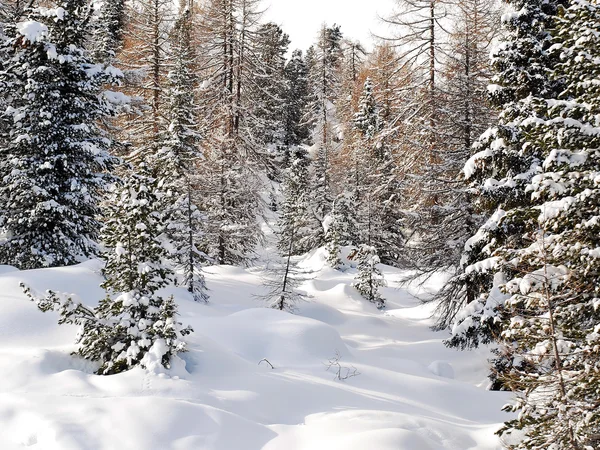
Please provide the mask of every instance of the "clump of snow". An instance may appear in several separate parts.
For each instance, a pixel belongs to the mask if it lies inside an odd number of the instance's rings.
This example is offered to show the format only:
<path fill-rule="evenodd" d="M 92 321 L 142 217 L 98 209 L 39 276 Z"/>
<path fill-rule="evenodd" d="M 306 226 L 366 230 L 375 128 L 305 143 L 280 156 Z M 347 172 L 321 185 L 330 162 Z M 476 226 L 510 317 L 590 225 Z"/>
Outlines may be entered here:
<path fill-rule="evenodd" d="M 455 375 L 454 370 L 451 364 L 446 361 L 433 361 L 428 367 L 431 372 L 437 376 L 450 379 L 454 379 Z"/>
<path fill-rule="evenodd" d="M 39 42 L 43 40 L 46 36 L 48 32 L 47 26 L 39 22 L 35 21 L 25 21 L 17 24 L 17 32 L 24 37 L 24 39 L 32 43 Z"/>

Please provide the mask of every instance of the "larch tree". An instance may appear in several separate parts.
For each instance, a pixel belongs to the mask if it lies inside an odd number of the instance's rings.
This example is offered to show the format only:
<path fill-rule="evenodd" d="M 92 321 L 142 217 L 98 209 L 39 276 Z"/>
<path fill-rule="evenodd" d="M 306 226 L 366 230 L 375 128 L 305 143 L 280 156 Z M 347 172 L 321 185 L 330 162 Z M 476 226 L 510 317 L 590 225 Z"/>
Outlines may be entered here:
<path fill-rule="evenodd" d="M 204 239 L 203 250 L 219 264 L 238 264 L 247 262 L 252 256 L 257 243 L 263 238 L 257 218 L 262 206 L 259 190 L 262 182 L 258 168 L 269 163 L 263 138 L 256 133 L 260 124 L 253 101 L 257 95 L 254 78 L 264 76 L 265 72 L 256 51 L 260 13 L 257 0 L 213 0 L 206 6 L 199 24 L 200 55 L 204 81 L 199 92 L 201 112 L 204 120 L 202 128 L 212 131 L 203 140 L 205 159 L 201 165 L 201 171 L 204 181 L 200 189 L 202 201 L 200 207 L 206 213 L 208 226 Z"/>
<path fill-rule="evenodd" d="M 123 49 L 119 59 L 121 68 L 125 71 L 127 92 L 132 96 L 132 103 L 136 108 L 129 117 L 123 130 L 123 140 L 132 147 L 131 156 L 136 163 L 143 162 L 149 163 L 151 159 L 159 150 L 163 134 L 168 125 L 165 116 L 165 95 L 167 86 L 169 33 L 175 19 L 173 6 L 169 0 L 136 0 L 126 5 L 128 19 L 124 34 Z"/>
<path fill-rule="evenodd" d="M 481 0 L 458 1 L 450 15 L 455 18 L 455 23 L 449 31 L 448 53 L 440 71 L 439 100 L 441 114 L 437 126 L 438 134 L 443 137 L 443 143 L 438 146 L 439 151 L 428 167 L 428 189 L 435 194 L 436 202 L 422 204 L 413 212 L 417 222 L 415 237 L 407 246 L 408 259 L 417 271 L 418 276 L 430 275 L 442 269 L 458 275 L 461 270 L 460 263 L 462 251 L 466 242 L 477 230 L 484 220 L 484 216 L 478 211 L 471 196 L 462 169 L 472 154 L 473 143 L 494 122 L 495 114 L 486 96 L 487 85 L 491 82 L 491 67 L 488 54 L 493 41 L 497 35 L 497 20 L 499 16 L 495 3 Z M 456 292 L 452 289 L 443 289 L 435 296 L 434 301 L 439 301 L 441 309 L 455 300 Z"/>

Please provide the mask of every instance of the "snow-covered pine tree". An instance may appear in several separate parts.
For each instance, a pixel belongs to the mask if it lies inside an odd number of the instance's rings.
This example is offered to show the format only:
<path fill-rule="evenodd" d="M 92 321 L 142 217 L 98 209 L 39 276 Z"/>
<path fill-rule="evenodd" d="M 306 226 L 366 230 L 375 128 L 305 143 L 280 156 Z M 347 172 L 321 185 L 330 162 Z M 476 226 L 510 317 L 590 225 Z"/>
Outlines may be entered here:
<path fill-rule="evenodd" d="M 529 151 L 539 157 L 524 191 L 530 196 L 530 204 L 512 206 L 506 213 L 506 223 L 510 226 L 512 217 L 520 218 L 520 239 L 504 240 L 494 253 L 508 278 L 503 290 L 509 298 L 505 303 L 502 343 L 511 358 L 528 363 L 510 367 L 499 374 L 501 382 L 519 392 L 516 404 L 510 409 L 519 413 L 518 418 L 507 423 L 501 433 L 509 449 L 520 450 L 555 449 L 594 449 L 600 447 L 600 308 L 598 276 L 600 265 L 600 126 L 600 88 L 598 84 L 600 51 L 600 3 L 572 0 L 565 4 L 551 23 L 552 43 L 546 54 L 555 61 L 549 81 L 561 84 L 559 95 L 529 96 L 526 100 L 532 111 L 530 117 L 519 124 Z"/>
<path fill-rule="evenodd" d="M 24 21 L 7 25 L 9 38 L 3 41 L 4 69 L 0 74 L 1 93 L 6 110 L 2 112 L 3 122 L 11 125 L 4 131 L 3 144 L 0 148 L 0 176 L 3 181 L 0 187 L 0 227 L 3 237 L 0 247 L 0 261 L 23 269 L 73 264 L 97 253 L 96 241 L 100 227 L 98 220 L 99 202 L 105 191 L 115 159 L 107 153 L 111 142 L 96 124 L 99 119 L 111 115 L 115 110 L 114 100 L 117 96 L 105 95 L 104 86 L 119 83 L 121 75 L 117 69 L 95 65 L 83 46 L 89 33 L 89 10 L 83 0 L 66 0 L 55 8 L 32 8 L 25 12 Z"/>
<path fill-rule="evenodd" d="M 359 244 L 359 227 L 357 217 L 357 208 L 353 193 L 345 192 L 336 197 L 331 212 L 324 221 L 325 233 L 324 239 L 328 262 L 333 268 L 338 269 L 342 267 L 341 252 L 343 246 L 355 246 Z"/>
<path fill-rule="evenodd" d="M 0 35 L 4 27 L 8 24 L 18 22 L 29 5 L 29 3 L 24 1 L 18 0 L 3 0 L 0 3 Z"/>
<path fill-rule="evenodd" d="M 380 262 L 377 251 L 373 246 L 362 244 L 352 256 L 352 259 L 358 261 L 357 272 L 353 286 L 364 298 L 373 303 L 380 309 L 385 308 L 385 300 L 379 292 L 379 288 L 386 285 L 383 275 L 377 266 Z"/>
<path fill-rule="evenodd" d="M 277 263 L 267 268 L 267 275 L 263 284 L 267 289 L 266 294 L 261 296 L 267 300 L 270 307 L 281 310 L 294 311 L 296 303 L 306 296 L 296 289 L 307 279 L 308 271 L 299 268 L 292 258 L 301 251 L 304 224 L 306 219 L 306 187 L 299 183 L 307 179 L 308 173 L 306 152 L 302 148 L 297 148 L 289 168 L 284 171 L 284 199 L 278 224 L 278 246 L 279 254 L 283 259 L 281 263 Z"/>
<path fill-rule="evenodd" d="M 118 52 L 122 48 L 126 16 L 125 0 L 104 0 L 98 7 L 97 17 L 93 24 L 93 48 L 94 58 L 99 61 L 109 62 L 113 60 Z"/>
<path fill-rule="evenodd" d="M 403 220 L 402 216 L 401 193 L 402 188 L 397 168 L 391 150 L 380 112 L 380 107 L 377 101 L 372 80 L 368 77 L 365 81 L 362 93 L 352 122 L 354 131 L 352 147 L 352 174 L 348 183 L 354 186 L 360 225 L 361 242 L 375 247 L 383 262 L 390 265 L 398 265 L 400 255 L 403 249 L 404 238 L 401 227 Z"/>
<path fill-rule="evenodd" d="M 505 42 L 495 48 L 492 61 L 496 73 L 488 89 L 492 103 L 501 109 L 498 125 L 488 129 L 473 146 L 476 152 L 465 165 L 464 172 L 471 189 L 469 193 L 478 198 L 476 207 L 489 215 L 488 219 L 466 243 L 461 260 L 461 271 L 447 282 L 440 294 L 447 300 L 439 304 L 438 325 L 441 329 L 455 323 L 455 332 L 448 345 L 463 348 L 489 342 L 499 335 L 498 320 L 495 313 L 498 297 L 489 294 L 493 287 L 496 272 L 511 271 L 502 267 L 496 252 L 505 245 L 516 247 L 528 245 L 525 236 L 531 217 L 522 212 L 531 202 L 531 196 L 527 189 L 543 158 L 538 147 L 527 141 L 524 126 L 535 116 L 530 97 L 538 97 L 552 100 L 561 90 L 561 81 L 552 79 L 551 75 L 556 56 L 547 52 L 554 42 L 547 29 L 551 28 L 560 1 L 512 0 L 508 2 L 512 12 L 503 16 L 503 23 L 506 30 Z"/>
<path fill-rule="evenodd" d="M 82 336 L 80 352 L 84 357 L 102 361 L 99 373 L 108 374 L 124 371 L 138 365 L 148 368 L 161 364 L 168 369 L 171 356 L 186 349 L 180 337 L 190 331 L 181 329 L 176 321 L 176 306 L 173 299 L 160 297 L 156 292 L 173 281 L 174 274 L 166 264 L 169 254 L 164 245 L 164 234 L 167 226 L 160 196 L 163 190 L 163 181 L 148 175 L 148 170 L 143 163 L 138 174 L 131 172 L 127 174 L 123 183 L 117 187 L 107 207 L 106 220 L 102 235 L 105 251 L 103 255 L 106 263 L 103 272 L 106 279 L 103 285 L 109 294 L 93 312 L 101 324 L 109 324 L 97 330 L 93 328 Z"/>
<path fill-rule="evenodd" d="M 257 38 L 254 44 L 258 57 L 259 68 L 263 75 L 254 79 L 255 87 L 255 92 L 253 99 L 255 107 L 253 113 L 256 119 L 256 126 L 253 131 L 267 147 L 269 147 L 277 159 L 282 160 L 281 149 L 284 139 L 284 123 L 286 104 L 285 105 L 286 88 L 285 69 L 286 61 L 285 57 L 290 42 L 289 38 L 277 24 L 270 22 L 259 27 L 257 31 Z"/>
<path fill-rule="evenodd" d="M 284 170 L 282 188 L 283 200 L 279 211 L 278 226 L 278 247 L 281 254 L 301 255 L 315 248 L 316 243 L 311 241 L 310 229 L 321 225 L 310 209 L 309 204 L 310 195 L 309 188 L 309 172 L 310 160 L 306 150 L 301 147 L 292 147 L 289 167 Z"/>
<path fill-rule="evenodd" d="M 200 249 L 204 225 L 204 217 L 197 207 L 195 199 L 195 185 L 199 183 L 196 171 L 198 162 L 202 159 L 199 143 L 200 135 L 195 117 L 197 108 L 194 92 L 190 87 L 196 85 L 196 78 L 193 72 L 196 60 L 192 47 L 192 13 L 187 9 L 183 9 L 171 33 L 170 57 L 172 69 L 169 75 L 167 115 L 169 126 L 163 139 L 164 142 L 156 158 L 154 171 L 160 174 L 164 180 L 163 190 L 166 194 L 162 200 L 168 223 L 166 233 L 173 250 L 172 256 L 179 276 L 178 282 L 190 292 L 196 301 L 204 301 L 208 299 L 206 284 L 200 268 L 207 257 Z"/>
<path fill-rule="evenodd" d="M 285 68 L 285 78 L 286 82 L 284 118 L 284 137 L 283 142 L 286 147 L 297 146 L 303 144 L 308 144 L 310 140 L 310 131 L 305 115 L 309 99 L 308 69 L 303 57 L 301 50 L 294 50 Z"/>
<path fill-rule="evenodd" d="M 314 147 L 311 188 L 312 194 L 311 207 L 315 215 L 322 221 L 330 211 L 333 199 L 331 176 L 331 159 L 337 148 L 339 140 L 337 136 L 335 102 L 338 95 L 339 81 L 339 67 L 343 56 L 341 44 L 342 36 L 339 26 L 328 27 L 324 25 L 320 32 L 317 44 L 307 52 L 307 64 L 309 71 L 309 86 L 311 100 L 308 105 L 307 114 L 308 121 L 313 127 L 313 133 L 312 140 Z M 324 243 L 323 226 L 313 229 L 314 241 Z"/>

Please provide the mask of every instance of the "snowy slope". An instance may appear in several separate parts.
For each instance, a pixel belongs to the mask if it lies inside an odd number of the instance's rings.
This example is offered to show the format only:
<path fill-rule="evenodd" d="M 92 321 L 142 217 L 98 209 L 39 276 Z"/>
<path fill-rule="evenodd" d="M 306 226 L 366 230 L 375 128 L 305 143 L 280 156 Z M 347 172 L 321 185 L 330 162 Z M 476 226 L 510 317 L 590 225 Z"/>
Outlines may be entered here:
<path fill-rule="evenodd" d="M 148 373 L 140 369 L 113 376 L 95 376 L 91 366 L 71 355 L 76 328 L 56 325 L 56 314 L 43 314 L 19 292 L 20 280 L 41 291 L 49 288 L 73 293 L 91 306 L 105 295 L 100 288 L 99 262 L 91 261 L 74 267 L 20 272 L 8 267 L 0 267 L 0 448 L 120 450 L 256 450 L 393 450 L 489 450 L 501 448 L 493 433 L 508 416 L 499 410 L 509 399 L 508 394 L 485 391 L 485 352 L 462 352 L 446 349 L 440 342 L 446 335 L 430 331 L 430 306 L 421 304 L 405 289 L 397 289 L 398 272 L 388 267 L 384 271 L 390 287 L 383 289 L 389 305 L 383 313 L 361 299 L 350 286 L 354 273 L 322 269 L 303 288 L 313 296 L 293 314 L 262 308 L 260 270 L 220 266 L 206 269 L 211 298 L 210 305 L 195 304 L 185 291 L 173 290 L 179 302 L 182 322 L 196 329 L 189 339 L 189 350 L 169 373 Z M 356 369 L 361 374 L 339 382 L 324 364 L 338 352 L 342 366 Z M 317 251 L 304 262 L 316 268 L 322 267 L 322 255 Z M 276 369 L 258 361 L 266 357 Z"/>

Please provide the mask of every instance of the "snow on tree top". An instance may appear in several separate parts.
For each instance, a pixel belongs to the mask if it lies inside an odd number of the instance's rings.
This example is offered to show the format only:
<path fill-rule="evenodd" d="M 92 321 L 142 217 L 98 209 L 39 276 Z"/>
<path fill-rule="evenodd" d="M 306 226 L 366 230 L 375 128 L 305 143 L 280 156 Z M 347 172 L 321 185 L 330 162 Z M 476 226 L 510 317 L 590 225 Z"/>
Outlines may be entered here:
<path fill-rule="evenodd" d="M 43 24 L 36 21 L 25 21 L 17 24 L 17 32 L 21 35 L 27 40 L 32 43 L 38 42 L 42 40 L 47 34 L 48 30 L 47 26 Z"/>

